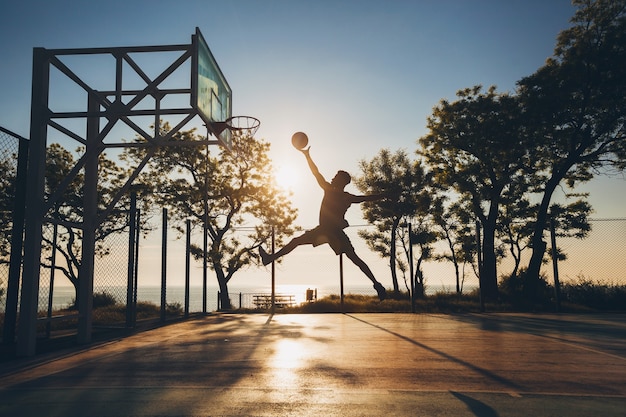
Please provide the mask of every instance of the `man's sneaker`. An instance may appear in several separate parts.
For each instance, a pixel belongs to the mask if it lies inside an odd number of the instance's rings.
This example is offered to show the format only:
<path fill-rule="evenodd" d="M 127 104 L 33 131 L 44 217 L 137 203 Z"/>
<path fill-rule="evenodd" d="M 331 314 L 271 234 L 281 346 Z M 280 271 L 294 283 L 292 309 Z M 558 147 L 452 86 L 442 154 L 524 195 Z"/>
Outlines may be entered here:
<path fill-rule="evenodd" d="M 387 294 L 385 288 L 378 282 L 374 284 L 374 289 L 377 291 L 380 301 L 382 301 L 387 298 Z"/>
<path fill-rule="evenodd" d="M 271 261 L 270 255 L 260 246 L 259 247 L 259 252 L 263 265 L 267 265 L 272 262 Z"/>

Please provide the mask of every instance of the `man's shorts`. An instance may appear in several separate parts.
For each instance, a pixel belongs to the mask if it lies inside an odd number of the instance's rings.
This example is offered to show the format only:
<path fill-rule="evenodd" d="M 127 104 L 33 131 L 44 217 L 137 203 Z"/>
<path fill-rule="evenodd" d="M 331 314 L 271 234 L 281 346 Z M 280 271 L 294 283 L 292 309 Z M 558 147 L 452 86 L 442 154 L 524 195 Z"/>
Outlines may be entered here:
<path fill-rule="evenodd" d="M 322 227 L 323 226 L 317 226 L 317 227 L 306 232 L 307 240 L 311 242 L 313 246 L 318 246 L 322 244 L 328 243 L 337 255 L 349 252 L 354 252 L 354 248 L 349 238 L 342 229 Z"/>

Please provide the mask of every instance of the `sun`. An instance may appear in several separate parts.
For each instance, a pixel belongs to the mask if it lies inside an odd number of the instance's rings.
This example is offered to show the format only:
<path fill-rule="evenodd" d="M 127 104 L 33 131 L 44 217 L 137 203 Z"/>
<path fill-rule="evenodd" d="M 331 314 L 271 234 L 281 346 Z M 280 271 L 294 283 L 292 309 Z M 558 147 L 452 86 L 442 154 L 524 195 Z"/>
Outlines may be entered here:
<path fill-rule="evenodd" d="M 298 174 L 296 170 L 288 165 L 282 165 L 274 170 L 274 177 L 277 185 L 283 189 L 287 191 L 293 191 L 298 181 Z"/>

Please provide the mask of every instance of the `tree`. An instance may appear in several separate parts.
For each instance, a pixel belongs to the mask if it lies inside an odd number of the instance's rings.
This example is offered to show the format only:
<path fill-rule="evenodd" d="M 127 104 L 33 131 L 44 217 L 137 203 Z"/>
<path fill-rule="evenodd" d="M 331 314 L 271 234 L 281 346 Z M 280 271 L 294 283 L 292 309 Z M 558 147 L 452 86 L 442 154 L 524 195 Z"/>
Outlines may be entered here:
<path fill-rule="evenodd" d="M 270 144 L 252 137 L 234 134 L 232 142 L 232 152 L 225 151 L 213 156 L 205 146 L 174 146 L 158 150 L 149 162 L 149 169 L 142 180 L 155 183 L 158 201 L 171 209 L 175 225 L 181 233 L 184 219 L 192 218 L 195 227 L 202 226 L 206 218 L 206 227 L 208 243 L 208 263 L 216 275 L 220 291 L 221 307 L 228 310 L 231 306 L 228 289 L 228 284 L 237 271 L 257 261 L 256 248 L 270 239 L 274 228 L 277 244 L 281 244 L 283 239 L 294 232 L 293 223 L 297 212 L 292 208 L 285 194 L 278 188 L 273 180 L 272 165 L 268 155 Z M 172 141 L 189 143 L 203 139 L 193 130 L 173 134 Z M 195 258 L 203 258 L 203 248 L 195 245 L 193 251 Z M 169 125 L 163 124 L 163 131 L 169 130 Z"/>
<path fill-rule="evenodd" d="M 533 227 L 535 220 L 536 210 L 537 206 L 530 203 L 527 198 L 520 198 L 515 200 L 509 201 L 503 205 L 497 232 L 501 240 L 507 247 L 509 253 L 514 260 L 514 266 L 510 276 L 517 276 L 521 265 L 522 257 L 522 252 L 529 247 L 529 239 L 532 234 Z"/>
<path fill-rule="evenodd" d="M 427 213 L 430 202 L 429 184 L 430 178 L 419 161 L 412 161 L 404 150 L 399 150 L 393 153 L 387 149 L 383 149 L 370 161 L 360 160 L 361 175 L 355 179 L 355 184 L 360 191 L 366 194 L 386 193 L 390 195 L 400 197 L 362 204 L 365 219 L 374 225 L 376 230 L 372 232 L 361 230 L 358 234 L 364 238 L 371 249 L 377 252 L 383 257 L 389 257 L 392 280 L 394 291 L 399 291 L 399 287 L 396 268 L 398 264 L 397 255 L 398 250 L 397 244 L 400 237 L 399 228 L 405 227 L 412 216 Z M 413 262 L 410 258 L 406 262 Z"/>
<path fill-rule="evenodd" d="M 442 187 L 448 187 L 460 195 L 463 200 L 468 202 L 474 215 L 480 220 L 483 230 L 482 243 L 483 263 L 480 276 L 481 284 L 485 298 L 493 300 L 498 298 L 497 277 L 496 231 L 500 207 L 504 194 L 523 193 L 526 182 L 527 150 L 520 118 L 518 102 L 514 96 L 496 93 L 495 86 L 483 93 L 480 85 L 457 92 L 458 100 L 453 103 L 443 100 L 435 108 L 427 123 L 430 132 L 418 140 L 422 148 L 418 150 L 432 169 L 436 182 Z"/>
<path fill-rule="evenodd" d="M 473 223 L 473 214 L 464 209 L 468 206 L 458 200 L 446 206 L 447 196 L 443 195 L 436 197 L 431 209 L 433 217 L 433 223 L 438 227 L 439 231 L 438 235 L 439 239 L 446 242 L 448 251 L 437 254 L 433 254 L 433 258 L 440 261 L 447 261 L 452 262 L 455 272 L 456 293 L 462 293 L 465 276 L 465 267 L 468 263 L 473 266 L 478 277 L 477 269 L 475 264 L 476 252 L 475 227 Z"/>
<path fill-rule="evenodd" d="M 56 237 L 48 233 L 43 233 L 42 250 L 50 256 L 42 259 L 42 267 L 53 268 L 62 272 L 75 288 L 76 292 L 76 300 L 78 300 L 80 280 L 79 275 L 83 234 L 81 229 L 74 226 L 83 222 L 83 190 L 84 174 L 78 173 L 63 191 L 61 196 L 55 204 L 50 214 L 56 224 Z M 46 182 L 45 192 L 49 195 L 56 191 L 75 164 L 73 154 L 57 143 L 53 143 L 47 149 L 45 174 Z M 99 211 L 103 211 L 107 204 L 121 187 L 127 173 L 113 161 L 107 158 L 106 154 L 102 153 L 99 157 L 98 165 L 98 183 L 97 187 Z M 95 236 L 96 244 L 96 256 L 103 257 L 109 254 L 110 250 L 105 241 L 108 236 L 125 231 L 129 227 L 128 210 L 129 199 L 126 197 L 120 201 L 109 215 L 98 225 Z M 61 262 L 51 258 L 53 251 L 62 258 Z M 78 153 L 83 151 L 79 148 Z"/>
<path fill-rule="evenodd" d="M 438 240 L 438 236 L 433 230 L 433 224 L 430 215 L 424 216 L 415 216 L 416 223 L 414 227 L 411 221 L 410 235 L 408 240 L 411 246 L 416 246 L 420 249 L 415 266 L 414 274 L 412 278 L 414 291 L 413 298 L 423 298 L 425 295 L 425 279 L 422 267 L 424 262 L 432 258 L 434 251 L 433 244 Z M 413 259 L 408 258 L 411 263 Z M 409 256 L 407 252 L 407 258 Z"/>
<path fill-rule="evenodd" d="M 528 199 L 523 198 L 515 201 L 509 201 L 504 204 L 498 228 L 498 235 L 504 244 L 508 247 L 509 253 L 514 258 L 514 268 L 508 275 L 517 277 L 520 272 L 522 253 L 529 248 L 536 221 L 538 205 L 530 203 Z M 587 194 L 568 194 L 566 198 L 577 198 L 576 200 L 564 205 L 560 204 L 553 204 L 550 208 L 549 217 L 555 221 L 555 230 L 558 237 L 574 237 L 580 239 L 585 238 L 591 229 L 588 216 L 592 211 L 591 205 L 586 201 Z M 549 231 L 549 224 L 546 224 L 546 231 Z"/>
<path fill-rule="evenodd" d="M 612 169 L 623 170 L 626 166 L 626 67 L 626 0 L 573 0 L 578 9 L 572 19 L 573 26 L 559 34 L 553 56 L 538 71 L 518 82 L 519 94 L 533 139 L 533 169 L 545 176 L 541 186 L 536 190 L 541 196 L 531 241 L 532 253 L 527 269 L 528 279 L 527 295 L 533 297 L 539 278 L 541 264 L 546 247 L 543 236 L 547 225 L 552 196 L 557 187 L 563 183 L 571 188 L 592 178 L 594 174 Z"/>

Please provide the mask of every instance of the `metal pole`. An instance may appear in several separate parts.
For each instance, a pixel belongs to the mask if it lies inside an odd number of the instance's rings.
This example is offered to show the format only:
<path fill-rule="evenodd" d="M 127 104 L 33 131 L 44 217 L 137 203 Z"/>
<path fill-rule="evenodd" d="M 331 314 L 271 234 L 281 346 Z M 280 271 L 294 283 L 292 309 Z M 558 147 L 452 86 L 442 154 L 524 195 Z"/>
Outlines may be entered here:
<path fill-rule="evenodd" d="M 411 284 L 411 295 L 410 293 L 411 301 L 411 309 L 412 313 L 416 313 L 416 301 L 415 290 L 416 286 L 414 274 L 414 263 L 413 254 L 412 231 L 412 225 L 409 221 L 408 225 L 409 241 L 409 269 Z"/>
<path fill-rule="evenodd" d="M 98 227 L 98 193 L 97 189 L 98 179 L 98 164 L 99 152 L 92 151 L 101 145 L 97 142 L 99 130 L 99 117 L 87 117 L 87 137 L 86 154 L 90 156 L 91 160 L 86 161 L 84 168 L 84 212 L 83 227 L 82 260 L 79 271 L 79 296 L 78 343 L 91 343 L 93 311 L 93 294 L 96 228 Z M 90 95 L 88 101 L 89 112 L 98 113 L 100 104 Z"/>
<path fill-rule="evenodd" d="M 16 352 L 18 356 L 33 356 L 36 351 L 36 327 L 40 273 L 42 231 L 44 214 L 44 192 L 48 118 L 49 62 L 48 52 L 42 48 L 33 48 L 33 65 L 31 111 L 30 136 L 31 142 L 29 147 L 26 204 L 24 238 L 24 250 L 22 284 L 20 306 L 20 317 L 18 328 Z"/>
<path fill-rule="evenodd" d="M 126 322 L 126 327 L 132 327 L 133 323 L 133 301 L 134 283 L 135 279 L 134 274 L 135 257 L 136 215 L 136 192 L 131 192 L 130 197 L 129 220 L 129 236 L 128 253 L 127 276 L 127 289 Z"/>
<path fill-rule="evenodd" d="M 189 317 L 189 296 L 190 274 L 190 269 L 191 247 L 191 220 L 187 218 L 186 223 L 186 247 L 185 270 L 185 283 L 184 306 L 184 317 L 187 318 Z"/>
<path fill-rule="evenodd" d="M 53 236 L 51 254 L 50 281 L 48 300 L 47 318 L 50 319 L 52 316 L 52 310 L 54 290 L 54 286 L 56 263 L 56 249 L 58 237 L 58 225 L 55 223 L 53 226 Z M 51 321 L 49 320 L 46 324 L 46 337 L 50 339 L 51 329 Z"/>
<path fill-rule="evenodd" d="M 203 268 L 202 283 L 203 281 L 202 290 L 202 310 L 203 314 L 207 314 L 207 291 L 208 269 L 208 227 L 207 223 L 208 219 L 208 203 L 206 200 L 204 204 L 204 208 L 203 235 Z"/>
<path fill-rule="evenodd" d="M 136 211 L 136 227 L 135 250 L 135 259 L 134 272 L 133 276 L 135 277 L 134 281 L 133 296 L 133 313 L 132 324 L 134 328 L 136 321 L 137 302 L 138 284 L 138 276 L 139 252 L 140 230 L 140 218 L 141 212 L 138 208 Z"/>
<path fill-rule="evenodd" d="M 207 298 L 208 266 L 208 186 L 209 148 L 207 143 L 206 149 L 204 185 L 203 202 L 204 207 L 203 224 L 203 256 L 202 295 L 202 310 L 203 314 L 207 314 Z M 218 310 L 221 310 L 220 298 L 221 294 L 218 293 Z M 209 132 L 207 128 L 207 141 L 208 139 Z"/>
<path fill-rule="evenodd" d="M 271 269 L 271 286 L 272 284 L 271 292 L 271 314 L 275 314 L 275 287 L 276 283 L 275 276 L 275 260 L 272 260 Z M 271 251 L 273 255 L 275 251 L 275 228 L 276 227 L 272 226 L 271 245 Z"/>
<path fill-rule="evenodd" d="M 551 216 L 550 220 L 551 242 L 552 250 L 553 272 L 554 277 L 556 309 L 557 312 L 560 312 L 560 285 L 558 267 L 558 256 L 556 243 L 555 220 Z"/>
<path fill-rule="evenodd" d="M 163 208 L 162 229 L 162 243 L 161 266 L 161 295 L 160 318 L 161 322 L 166 322 L 166 281 L 167 273 L 166 275 L 167 259 L 167 208 Z"/>
<path fill-rule="evenodd" d="M 340 280 L 340 300 L 341 312 L 345 314 L 344 297 L 344 285 L 343 264 L 343 254 L 340 254 L 339 257 Z"/>

